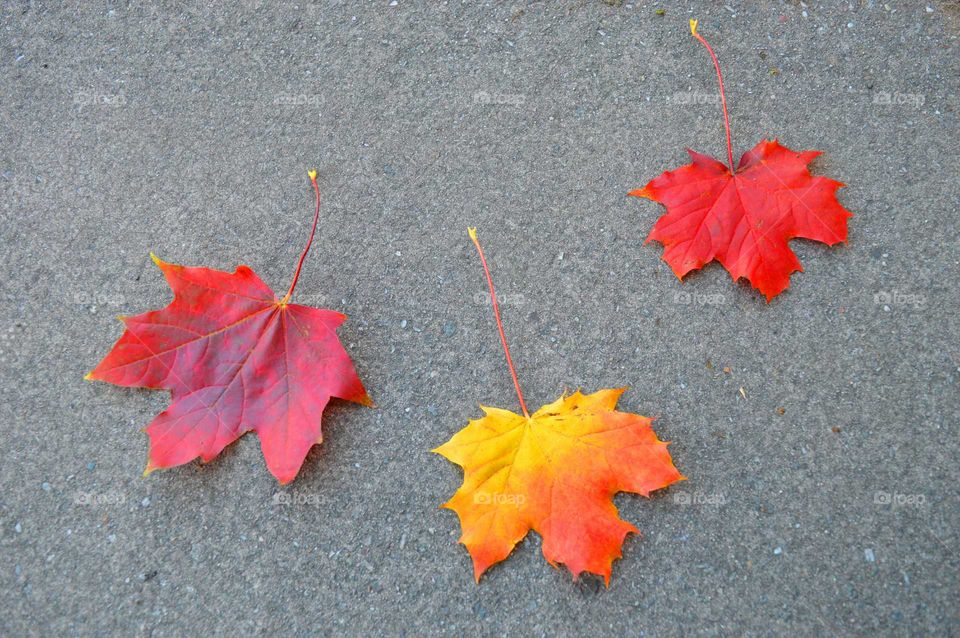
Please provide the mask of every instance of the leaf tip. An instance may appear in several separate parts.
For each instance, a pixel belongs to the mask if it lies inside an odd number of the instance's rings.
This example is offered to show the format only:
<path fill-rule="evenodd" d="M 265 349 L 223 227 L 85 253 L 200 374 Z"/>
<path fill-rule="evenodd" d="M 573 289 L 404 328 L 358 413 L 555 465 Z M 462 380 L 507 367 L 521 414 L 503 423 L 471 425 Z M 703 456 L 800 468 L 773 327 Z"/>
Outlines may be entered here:
<path fill-rule="evenodd" d="M 690 19 L 689 22 L 690 29 L 691 33 L 693 36 L 697 36 L 697 32 L 698 20 L 694 19 Z"/>
<path fill-rule="evenodd" d="M 473 559 L 474 577 L 475 583 L 479 585 L 481 578 L 486 571 L 489 567 L 489 564 L 485 565 L 478 561 L 479 560 Z"/>
<path fill-rule="evenodd" d="M 83 378 L 84 380 L 89 381 L 95 380 L 93 376 L 93 371 L 86 373 Z"/>
<path fill-rule="evenodd" d="M 149 254 L 151 259 L 155 265 L 156 264 L 159 268 L 161 266 L 163 262 L 162 261 L 156 254 L 151 251 Z"/>

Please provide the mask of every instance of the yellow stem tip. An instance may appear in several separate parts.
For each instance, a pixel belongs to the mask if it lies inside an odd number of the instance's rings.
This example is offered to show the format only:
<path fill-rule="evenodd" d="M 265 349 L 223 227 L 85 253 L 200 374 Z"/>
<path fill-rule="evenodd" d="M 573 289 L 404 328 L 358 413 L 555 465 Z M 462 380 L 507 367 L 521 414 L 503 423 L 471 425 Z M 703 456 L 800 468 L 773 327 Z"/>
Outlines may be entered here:
<path fill-rule="evenodd" d="M 694 19 L 690 19 L 689 22 L 691 33 L 693 36 L 697 36 L 697 32 L 698 20 Z"/>
<path fill-rule="evenodd" d="M 308 174 L 311 180 L 315 181 L 317 177 L 317 171 L 314 169 L 308 170 Z"/>
<path fill-rule="evenodd" d="M 476 228 L 474 227 L 468 227 L 468 232 L 471 239 L 475 240 L 477 239 Z"/>

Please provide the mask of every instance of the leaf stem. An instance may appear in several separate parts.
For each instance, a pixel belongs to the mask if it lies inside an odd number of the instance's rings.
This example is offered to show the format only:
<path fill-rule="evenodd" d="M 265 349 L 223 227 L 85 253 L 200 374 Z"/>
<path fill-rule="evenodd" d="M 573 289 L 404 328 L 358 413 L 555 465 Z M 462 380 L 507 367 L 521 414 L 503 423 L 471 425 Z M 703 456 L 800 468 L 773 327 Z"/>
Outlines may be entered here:
<path fill-rule="evenodd" d="M 712 48 L 706 40 L 698 33 L 697 28 L 698 21 L 691 19 L 690 24 L 691 33 L 707 50 L 713 61 L 718 79 L 722 107 L 726 132 L 726 139 L 728 154 L 728 161 L 731 173 L 735 172 L 732 148 L 731 133 L 726 100 L 722 75 L 718 60 Z"/>
<path fill-rule="evenodd" d="M 294 291 L 301 273 L 302 266 L 308 253 L 315 235 L 319 217 L 320 205 L 320 193 L 317 181 L 317 170 L 311 170 L 308 173 L 315 193 L 316 201 L 316 207 L 311 231 L 305 247 L 299 259 L 295 273 L 289 288 L 286 294 L 280 303 L 282 305 L 287 303 L 291 297 Z"/>
<path fill-rule="evenodd" d="M 486 277 L 490 292 L 490 296 L 502 344 L 506 359 L 513 381 L 524 416 L 529 419 L 530 415 L 528 410 L 522 393 L 506 339 L 494 286 L 490 271 L 482 249 L 476 235 L 476 228 L 470 227 L 468 232 L 478 252 Z"/>

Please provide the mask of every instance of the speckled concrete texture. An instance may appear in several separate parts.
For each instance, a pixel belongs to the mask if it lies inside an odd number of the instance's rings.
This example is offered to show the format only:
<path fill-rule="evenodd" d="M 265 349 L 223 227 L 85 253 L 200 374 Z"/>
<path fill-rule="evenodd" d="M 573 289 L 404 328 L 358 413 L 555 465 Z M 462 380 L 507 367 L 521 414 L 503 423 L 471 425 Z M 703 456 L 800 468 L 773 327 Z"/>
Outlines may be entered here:
<path fill-rule="evenodd" d="M 0 622 L 6 635 L 512 635 L 523 636 L 954 635 L 958 634 L 958 432 L 960 397 L 958 101 L 960 8 L 956 2 L 598 2 L 383 2 L 99 3 L 3 2 L 0 50 Z M 141 429 L 168 403 L 167 395 L 82 381 L 122 331 L 114 317 L 165 305 L 170 295 L 148 252 L 173 262 L 229 269 L 245 262 L 276 290 L 287 285 L 311 222 L 310 167 L 317 167 L 324 196 L 320 232 L 300 279 L 299 301 L 348 313 L 340 332 L 378 408 L 335 403 L 325 415 L 326 441 L 310 454 L 297 481 L 281 489 L 264 466 L 256 436 L 244 437 L 215 461 L 142 476 L 148 442 Z M 477 403 L 517 409 L 467 225 L 477 226 L 504 302 L 502 314 L 530 406 L 554 400 L 564 389 L 630 386 L 620 407 L 651 416 L 688 480 L 647 498 L 620 495 L 615 504 L 644 534 L 628 538 L 608 590 L 596 578 L 572 579 L 544 561 L 534 534 L 475 585 L 455 514 L 437 508 L 460 484 L 461 470 L 429 451 L 480 414 Z M 694 16 L 724 65 L 736 155 L 769 136 L 794 149 L 822 149 L 813 170 L 845 182 L 839 200 L 854 213 L 846 247 L 793 241 L 805 269 L 772 304 L 713 264 L 679 283 L 644 237 L 663 209 L 625 193 L 687 160 L 685 147 L 725 157 L 713 66 L 686 26 Z"/>

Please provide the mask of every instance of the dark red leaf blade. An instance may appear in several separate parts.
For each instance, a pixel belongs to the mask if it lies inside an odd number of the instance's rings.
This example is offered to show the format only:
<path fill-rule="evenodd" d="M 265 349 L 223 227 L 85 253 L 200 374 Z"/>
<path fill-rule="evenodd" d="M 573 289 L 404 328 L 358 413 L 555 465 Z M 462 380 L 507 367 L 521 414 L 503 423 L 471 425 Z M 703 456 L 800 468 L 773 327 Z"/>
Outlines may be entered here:
<path fill-rule="evenodd" d="M 151 442 L 147 471 L 181 465 L 199 457 L 204 463 L 216 457 L 225 447 L 250 430 L 258 434 L 268 469 L 283 484 L 295 478 L 309 449 L 322 441 L 321 416 L 331 396 L 367 405 L 372 404 L 335 332 L 346 317 L 340 313 L 278 301 L 270 288 L 247 266 L 240 265 L 233 273 L 166 263 L 153 256 L 173 291 L 175 299 L 165 308 L 122 319 L 127 328 L 110 352 L 86 378 L 126 386 L 170 390 L 172 404 L 146 427 Z"/>

